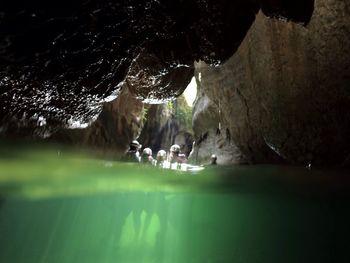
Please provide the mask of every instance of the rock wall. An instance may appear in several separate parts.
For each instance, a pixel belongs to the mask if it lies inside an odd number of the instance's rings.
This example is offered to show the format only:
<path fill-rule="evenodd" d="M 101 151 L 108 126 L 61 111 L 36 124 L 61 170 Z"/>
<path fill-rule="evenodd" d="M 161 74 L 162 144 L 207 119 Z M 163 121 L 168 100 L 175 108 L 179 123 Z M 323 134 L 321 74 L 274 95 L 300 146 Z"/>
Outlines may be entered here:
<path fill-rule="evenodd" d="M 113 154 L 114 156 L 122 154 L 127 150 L 131 141 L 136 139 L 142 144 L 143 148 L 149 147 L 153 150 L 154 154 L 161 149 L 169 150 L 171 145 L 176 143 L 180 145 L 182 151 L 188 155 L 192 149 L 193 136 L 191 128 L 178 119 L 176 112 L 178 108 L 173 106 L 179 101 L 185 101 L 182 96 L 172 103 L 160 104 L 145 104 L 132 93 L 129 86 L 125 84 L 117 99 L 104 104 L 103 109 L 97 119 L 86 128 L 62 129 L 53 134 L 48 140 L 93 150 L 98 153 L 106 155 Z"/>
<path fill-rule="evenodd" d="M 255 163 L 275 161 L 280 157 L 290 163 L 325 165 L 342 165 L 349 155 L 350 143 L 350 62 L 350 2 L 343 0 L 315 0 L 314 13 L 308 26 L 265 17 L 261 11 L 237 51 L 226 63 L 218 67 L 210 67 L 201 62 L 196 64 L 196 75 L 201 75 L 200 84 L 204 92 L 213 103 L 222 108 L 222 125 L 227 128 L 233 141 L 250 162 Z M 194 112 L 194 124 L 201 122 L 198 118 Z"/>
<path fill-rule="evenodd" d="M 172 119 L 172 115 L 170 110 L 167 104 L 155 104 L 146 106 L 148 108 L 147 113 L 147 120 L 143 129 L 140 136 L 139 140 L 143 145 L 145 147 L 150 147 L 154 153 L 161 149 L 168 150 L 173 142 L 175 137 L 179 130 L 178 124 Z"/>
<path fill-rule="evenodd" d="M 193 133 L 191 127 L 182 120 L 178 118 L 178 111 L 184 108 L 180 109 L 177 107 L 190 107 L 185 104 L 183 96 L 180 96 L 179 98 L 171 103 L 161 104 L 145 105 L 147 111 L 146 120 L 140 136 L 139 140 L 143 145 L 145 147 L 150 147 L 153 151 L 155 153 L 161 149 L 169 151 L 171 145 L 176 144 L 180 145 L 181 151 L 188 156 L 192 149 L 193 137 Z"/>
<path fill-rule="evenodd" d="M 286 160 L 291 163 L 338 165 L 349 159 L 350 106 L 350 33 L 350 2 L 346 0 L 212 0 L 136 1 L 84 0 L 62 1 L 54 0 L 48 3 L 38 0 L 5 0 L 0 3 L 0 136 L 37 137 L 46 138 L 58 129 L 74 127 L 76 123 L 89 123 L 99 116 L 89 128 L 56 132 L 54 137 L 79 145 L 95 146 L 104 149 L 125 148 L 131 139 L 137 137 L 142 126 L 143 106 L 135 97 L 159 101 L 167 101 L 179 95 L 188 83 L 193 72 L 193 60 L 201 60 L 212 65 L 224 64 L 212 68 L 202 62 L 195 65 L 195 74 L 207 99 L 199 99 L 194 121 L 199 158 L 207 159 L 210 149 L 222 149 L 222 159 L 232 163 L 248 162 L 256 163 Z M 112 102 L 104 103 L 119 93 L 123 94 Z M 221 125 L 218 133 L 218 118 Z"/>
<path fill-rule="evenodd" d="M 104 104 L 102 111 L 98 117 L 90 126 L 86 128 L 68 129 L 60 130 L 53 135 L 50 140 L 66 143 L 66 144 L 93 149 L 101 153 L 122 153 L 128 149 L 129 143 L 140 135 L 143 124 L 142 116 L 144 111 L 144 105 L 140 100 L 136 99 L 134 95 L 130 93 L 129 88 L 125 85 L 122 90 L 117 99 Z"/>
<path fill-rule="evenodd" d="M 197 84 L 197 96 L 193 110 L 193 127 L 195 138 L 194 137 L 195 145 L 189 157 L 190 162 L 198 164 L 207 164 L 211 162 L 210 158 L 212 154 L 217 155 L 217 164 L 237 164 L 244 163 L 247 161 L 240 150 L 237 147 L 232 139 L 228 128 L 222 126 L 222 113 L 219 108 L 205 93 L 205 87 L 201 86 L 201 78 L 198 73 L 196 76 Z"/>
<path fill-rule="evenodd" d="M 259 6 L 257 0 L 171 0 L 147 0 L 143 1 L 135 0 L 116 1 L 110 0 L 52 0 L 48 2 L 40 0 L 1 0 L 0 5 L 0 133 L 13 132 L 6 128 L 10 121 L 23 123 L 22 127 L 35 127 L 36 123 L 44 118 L 48 132 L 56 128 L 71 127 L 69 120 L 89 123 L 101 112 L 103 100 L 120 92 L 123 80 L 133 86 L 133 91 L 138 97 L 161 101 L 169 100 L 181 94 L 193 75 L 193 60 L 201 59 L 209 63 L 219 63 L 227 59 L 234 53 L 252 23 Z"/>

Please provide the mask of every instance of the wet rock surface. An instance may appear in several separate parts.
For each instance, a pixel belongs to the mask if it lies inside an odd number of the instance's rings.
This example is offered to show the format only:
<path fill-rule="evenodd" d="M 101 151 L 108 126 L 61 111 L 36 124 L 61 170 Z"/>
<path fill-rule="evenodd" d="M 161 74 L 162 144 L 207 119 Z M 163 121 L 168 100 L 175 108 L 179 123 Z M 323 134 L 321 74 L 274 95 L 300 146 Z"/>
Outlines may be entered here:
<path fill-rule="evenodd" d="M 154 54 L 149 54 L 141 52 L 134 60 L 131 64 L 125 80 L 133 94 L 135 94 L 137 98 L 147 103 L 153 103 L 151 104 L 162 103 L 172 100 L 181 95 L 193 76 L 194 67 L 190 64 L 176 64 L 178 63 L 168 64 L 164 63 L 162 58 L 158 57 Z"/>
<path fill-rule="evenodd" d="M 188 120 L 186 121 L 183 108 L 188 107 L 188 113 L 191 114 L 191 109 L 187 106 L 184 97 L 180 96 L 178 99 L 170 103 L 154 105 L 144 105 L 147 110 L 146 119 L 141 133 L 138 139 L 143 145 L 143 147 L 150 147 L 155 155 L 161 149 L 168 152 L 172 144 L 177 144 L 180 146 L 181 152 L 188 156 L 192 150 L 193 138 L 193 133 L 191 124 Z"/>
<path fill-rule="evenodd" d="M 144 1 L 128 0 L 119 1 L 101 0 L 55 0 L 48 2 L 37 0 L 5 0 L 0 2 L 0 97 L 1 101 L 0 122 L 3 131 L 8 131 L 8 123 L 18 128 L 35 127 L 39 118 L 49 132 L 57 127 L 68 126 L 78 122 L 84 124 L 89 123 L 94 120 L 102 109 L 102 103 L 119 92 L 124 80 L 128 81 L 132 92 L 140 98 L 160 102 L 178 96 L 186 86 L 193 71 L 193 61 L 200 59 L 210 64 L 215 64 L 225 61 L 235 52 L 255 18 L 260 6 L 269 15 L 287 18 L 299 22 L 305 22 L 309 20 L 310 13 L 301 17 L 294 15 L 294 8 L 305 7 L 305 1 L 297 0 L 294 4 L 282 5 L 280 1 L 234 0 L 193 0 L 189 1 L 179 0 L 169 1 L 148 0 Z M 307 7 L 312 6 L 313 2 L 309 0 Z"/>
<path fill-rule="evenodd" d="M 50 141 L 57 142 L 84 148 L 92 149 L 98 153 L 105 154 L 116 154 L 115 156 L 122 154 L 128 149 L 129 143 L 140 135 L 143 125 L 142 114 L 144 110 L 144 105 L 140 100 L 136 99 L 134 95 L 130 92 L 128 87 L 124 86 L 117 99 L 114 100 L 103 105 L 102 111 L 96 120 L 89 126 L 85 128 L 80 128 L 60 129 L 54 133 L 52 135 L 49 139 Z"/>
<path fill-rule="evenodd" d="M 260 12 L 258 16 L 238 50 L 224 65 L 216 68 L 210 68 L 201 63 L 197 64 L 196 71 L 201 72 L 201 85 L 208 97 L 217 105 L 221 104 L 223 126 L 227 126 L 236 145 L 251 162 L 272 162 L 277 154 L 290 163 L 324 165 L 342 165 L 348 159 L 350 144 L 349 138 L 350 126 L 350 95 L 349 91 L 350 79 L 350 22 L 349 18 L 350 6 L 347 1 L 324 0 L 317 1 L 311 21 L 306 27 L 293 23 L 267 18 Z"/>
<path fill-rule="evenodd" d="M 0 136 L 36 137 L 47 137 L 67 127 L 89 127 L 84 130 L 85 143 L 93 145 L 124 146 L 129 139 L 134 138 L 141 128 L 142 103 L 136 99 L 160 103 L 179 96 L 187 85 L 193 73 L 201 73 L 201 88 L 212 104 L 222 112 L 220 140 L 216 138 L 215 118 L 207 124 L 199 118 L 193 122 L 200 127 L 195 136 L 197 142 L 208 130 L 210 145 L 230 141 L 248 162 L 254 163 L 278 161 L 283 159 L 293 163 L 311 164 L 340 164 L 349 159 L 350 142 L 347 138 L 350 131 L 349 100 L 350 60 L 349 22 L 350 7 L 347 1 L 325 0 L 315 1 L 289 0 L 190 0 L 159 1 L 155 0 L 137 1 L 81 0 L 44 2 L 40 0 L 3 0 L 0 5 Z M 129 99 L 117 102 L 121 94 L 129 94 Z M 193 61 L 203 60 L 194 69 Z"/>
<path fill-rule="evenodd" d="M 209 164 L 211 160 L 211 155 L 215 154 L 217 157 L 217 164 L 238 164 L 247 163 L 247 160 L 240 149 L 236 146 L 228 128 L 221 125 L 225 123 L 222 119 L 223 116 L 221 110 L 206 94 L 206 87 L 201 85 L 201 77 L 199 77 L 199 70 L 197 69 L 196 79 L 198 91 L 196 101 L 193 110 L 193 114 L 194 142 L 195 142 L 194 147 L 189 158 L 191 162 L 199 164 Z"/>
<path fill-rule="evenodd" d="M 178 96 L 190 80 L 185 76 L 176 81 L 178 74 L 190 74 L 194 60 L 201 59 L 209 63 L 217 63 L 230 57 L 237 48 L 255 17 L 258 6 L 255 1 L 214 1 L 210 0 L 174 1 L 161 1 L 151 0 L 143 1 L 129 0 L 117 1 L 71 0 L 43 2 L 39 0 L 6 0 L 0 2 L 0 91 L 1 107 L 0 118 L 1 124 L 23 120 L 23 127 L 33 125 L 28 119 L 44 118 L 47 127 L 70 126 L 71 122 L 89 123 L 102 110 L 102 101 L 120 90 L 120 82 L 127 78 L 134 87 L 133 91 L 142 98 L 150 97 L 154 99 L 162 100 Z M 145 74 L 141 77 L 133 60 L 144 68 Z M 167 85 L 166 90 L 158 91 L 161 85 Z M 151 65 L 144 59 L 151 58 Z"/>
<path fill-rule="evenodd" d="M 271 18 L 275 18 L 285 20 L 289 20 L 300 24 L 307 25 L 310 21 L 314 8 L 314 1 L 306 0 L 260 0 L 262 13 Z"/>
<path fill-rule="evenodd" d="M 168 151 L 173 142 L 176 135 L 179 131 L 179 126 L 174 119 L 173 121 L 171 110 L 167 104 L 161 104 L 157 105 L 147 105 L 146 108 L 148 109 L 147 112 L 145 124 L 138 140 L 143 144 L 143 147 L 150 147 L 153 151 L 155 155 L 160 149 Z"/>

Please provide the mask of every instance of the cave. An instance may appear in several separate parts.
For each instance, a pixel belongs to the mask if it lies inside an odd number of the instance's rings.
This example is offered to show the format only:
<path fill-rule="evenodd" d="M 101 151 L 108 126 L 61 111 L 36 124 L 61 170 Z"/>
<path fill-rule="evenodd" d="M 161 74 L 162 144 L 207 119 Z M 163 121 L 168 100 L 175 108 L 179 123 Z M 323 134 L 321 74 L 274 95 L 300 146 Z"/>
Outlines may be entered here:
<path fill-rule="evenodd" d="M 346 0 L 122 0 L 118 1 L 108 0 L 1 0 L 0 8 L 0 262 L 167 262 L 348 262 L 348 221 L 350 217 L 349 203 L 350 129 L 350 3 Z M 127 157 L 131 151 L 137 158 L 132 162 Z M 168 161 L 169 166 L 160 166 L 161 161 Z"/>
<path fill-rule="evenodd" d="M 277 51 L 288 54 L 283 57 L 288 67 L 297 67 L 291 63 L 313 63 L 311 53 L 315 51 L 329 32 L 320 33 L 319 43 L 308 43 L 317 36 L 303 37 L 300 31 L 313 29 L 314 1 L 174 1 L 168 2 L 149 1 L 143 3 L 133 0 L 116 3 L 109 1 L 58 1 L 48 4 L 41 1 L 16 1 L 1 2 L 1 53 L 0 79 L 2 108 L 0 118 L 1 137 L 50 138 L 56 141 L 91 146 L 97 148 L 126 150 L 125 142 L 137 138 L 140 134 L 142 125 L 136 116 L 142 114 L 141 105 L 132 96 L 146 104 L 160 104 L 172 100 L 181 95 L 195 74 L 199 73 L 204 63 L 215 72 L 228 68 L 230 61 L 237 57 L 250 37 L 254 34 L 253 30 L 264 21 L 274 23 L 264 30 L 271 49 L 275 49 L 276 60 L 261 46 L 253 47 L 261 58 L 249 66 L 273 62 L 277 65 L 269 81 L 277 81 L 277 75 L 283 64 Z M 321 130 L 314 135 L 313 127 L 339 116 L 337 112 L 344 112 L 347 96 L 325 105 L 317 101 L 328 95 L 326 86 L 319 99 L 315 99 L 315 115 L 332 107 L 334 112 L 321 120 L 310 115 L 311 120 L 319 123 L 311 124 L 310 131 L 301 142 L 305 144 L 314 136 L 318 140 L 301 146 L 294 140 L 308 123 L 301 118 L 290 124 L 282 121 L 260 131 L 259 123 L 268 121 L 264 112 L 256 120 L 239 123 L 244 111 L 266 111 L 265 107 L 257 109 L 247 104 L 251 109 L 239 109 L 241 115 L 232 121 L 228 119 L 221 121 L 234 140 L 216 138 L 216 148 L 229 146 L 233 150 L 222 154 L 223 163 L 272 163 L 285 162 L 294 164 L 341 165 L 347 162 L 346 144 L 340 137 L 348 132 L 348 122 L 339 121 L 340 128 L 335 131 Z M 286 78 L 300 76 L 294 83 L 301 89 L 316 84 L 324 74 L 317 72 L 290 72 L 285 73 Z M 269 88 L 261 90 L 248 91 L 235 89 L 245 103 L 259 103 L 264 105 L 263 96 Z M 216 84 L 209 97 L 214 107 L 220 105 L 223 118 L 229 111 L 215 92 L 226 89 Z M 134 109 L 116 109 L 125 105 L 118 101 L 118 96 L 131 98 Z M 279 30 L 297 35 L 288 38 L 278 31 L 270 31 L 274 27 L 297 27 L 292 29 L 283 28 Z M 254 76 L 261 84 L 268 79 L 257 79 L 263 68 L 253 68 Z M 208 127 L 194 127 L 194 139 L 209 130 L 197 131 Z M 300 130 L 293 135 L 288 125 L 298 125 Z M 241 128 L 249 133 L 244 140 L 237 132 Z M 287 51 L 276 48 L 286 45 L 282 39 L 291 44 Z M 207 160 L 210 154 L 204 149 L 200 159 Z M 314 96 L 305 88 L 300 97 Z M 347 81 L 346 65 L 342 65 L 344 70 L 343 84 Z M 323 143 L 324 136 L 328 137 L 329 145 Z M 254 94 L 248 98 L 243 97 L 246 92 Z M 274 131 L 275 126 L 283 126 L 280 131 Z M 337 144 L 345 147 L 338 152 Z M 257 42 L 263 36 L 254 36 Z M 294 50 L 300 59 L 292 56 Z M 321 3 L 319 9 L 328 8 Z M 204 73 L 203 79 L 212 73 Z M 295 116 L 300 113 L 286 112 Z M 268 111 L 277 106 L 272 104 Z M 280 119 L 289 117 L 281 114 Z M 301 80 L 304 73 L 307 80 Z M 194 119 L 195 126 L 200 122 Z M 236 127 L 229 124 L 237 122 Z"/>

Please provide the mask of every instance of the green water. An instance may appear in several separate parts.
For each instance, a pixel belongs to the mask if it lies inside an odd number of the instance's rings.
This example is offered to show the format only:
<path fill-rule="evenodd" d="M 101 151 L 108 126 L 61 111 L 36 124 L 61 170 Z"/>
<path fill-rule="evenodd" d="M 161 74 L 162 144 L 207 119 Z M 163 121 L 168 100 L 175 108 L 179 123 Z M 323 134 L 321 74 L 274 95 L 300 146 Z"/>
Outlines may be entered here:
<path fill-rule="evenodd" d="M 267 166 L 209 167 L 200 173 L 188 173 L 155 169 L 150 167 L 102 160 L 79 154 L 49 149 L 16 150 L 7 148 L 0 150 L 0 263 L 31 262 L 82 262 L 86 263 L 107 262 L 135 263 L 158 262 L 323 262 L 350 262 L 350 230 L 349 181 L 345 171 L 312 171 L 302 168 Z"/>

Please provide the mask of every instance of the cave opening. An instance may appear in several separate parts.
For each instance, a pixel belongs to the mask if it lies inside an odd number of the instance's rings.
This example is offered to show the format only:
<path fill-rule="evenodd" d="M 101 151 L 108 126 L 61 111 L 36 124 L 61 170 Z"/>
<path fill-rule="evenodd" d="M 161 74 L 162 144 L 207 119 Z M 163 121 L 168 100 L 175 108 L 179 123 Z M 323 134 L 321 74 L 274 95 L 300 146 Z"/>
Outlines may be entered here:
<path fill-rule="evenodd" d="M 197 94 L 197 84 L 195 78 L 196 77 L 193 77 L 183 93 L 184 96 L 188 106 L 193 107 Z"/>

